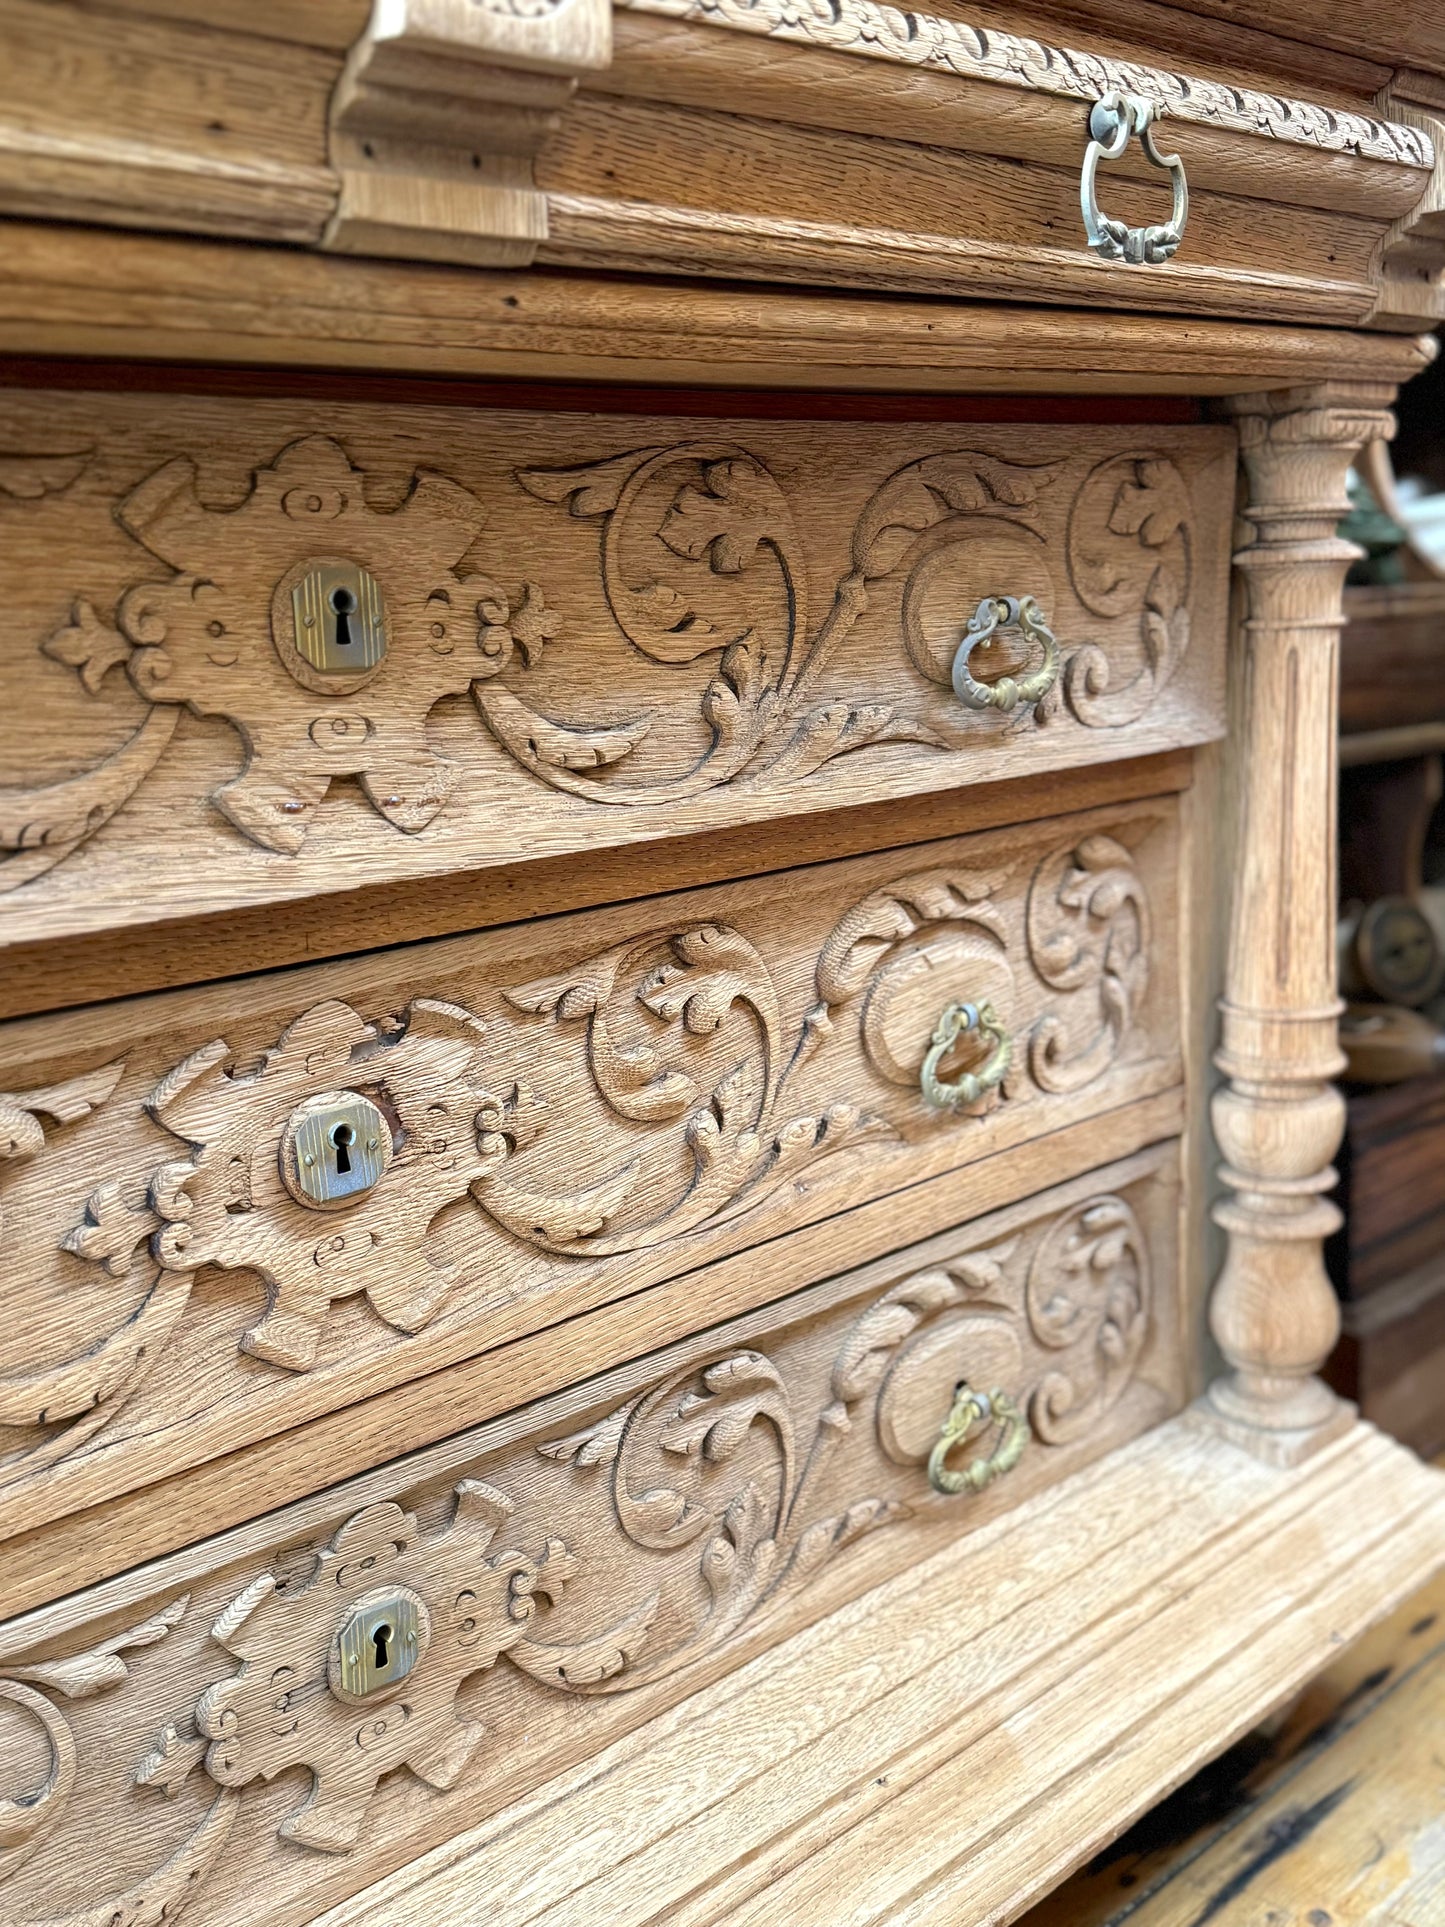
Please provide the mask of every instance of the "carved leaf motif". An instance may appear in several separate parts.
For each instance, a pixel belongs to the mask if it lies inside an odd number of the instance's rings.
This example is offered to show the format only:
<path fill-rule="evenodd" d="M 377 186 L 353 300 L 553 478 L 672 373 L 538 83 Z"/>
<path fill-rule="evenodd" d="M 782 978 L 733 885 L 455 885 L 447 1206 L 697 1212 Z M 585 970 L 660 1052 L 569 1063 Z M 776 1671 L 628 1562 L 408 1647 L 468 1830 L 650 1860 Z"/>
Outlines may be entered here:
<path fill-rule="evenodd" d="M 0 849 L 11 853 L 0 867 L 0 894 L 20 887 L 54 867 L 103 827 L 131 796 L 158 762 L 176 730 L 179 710 L 151 711 L 128 741 L 95 768 L 36 788 L 0 788 Z"/>
<path fill-rule="evenodd" d="M 1057 1367 L 1042 1377 L 1029 1404 L 1032 1429 L 1047 1443 L 1064 1443 L 1081 1436 L 1117 1401 L 1133 1373 L 1147 1337 L 1152 1297 L 1148 1250 L 1140 1226 L 1127 1200 L 1114 1196 L 1095 1197 L 1053 1223 L 1037 1248 L 1028 1273 L 1026 1300 L 1030 1325 L 1039 1342 L 1062 1355 Z"/>
<path fill-rule="evenodd" d="M 616 1625 L 596 1637 L 559 1646 L 521 1639 L 509 1652 L 507 1658 L 523 1672 L 547 1685 L 574 1690 L 599 1685 L 627 1672 L 646 1646 L 660 1603 L 660 1594 L 654 1593 Z"/>
<path fill-rule="evenodd" d="M 1083 603 L 1097 616 L 1116 617 L 1138 608 L 1144 663 L 1130 682 L 1118 687 L 1109 653 L 1097 643 L 1085 643 L 1072 653 L 1064 678 L 1065 701 L 1078 720 L 1090 727 L 1116 728 L 1138 720 L 1174 677 L 1187 653 L 1190 637 L 1189 597 L 1192 567 L 1192 523 L 1190 497 L 1182 476 L 1169 458 L 1146 455 L 1111 457 L 1097 466 L 1081 486 L 1070 514 L 1067 550 L 1071 579 Z"/>
<path fill-rule="evenodd" d="M 634 1398 L 593 1425 L 563 1438 L 539 1444 L 537 1450 L 542 1456 L 581 1467 L 610 1466 L 615 1463 L 625 1427 L 638 1403 Z"/>
<path fill-rule="evenodd" d="M 1053 1092 L 1076 1091 L 1103 1073 L 1119 1053 L 1148 984 L 1151 927 L 1147 896 L 1130 851 L 1112 837 L 1095 833 L 1077 845 L 1048 853 L 1030 883 L 1026 917 L 1030 955 L 1042 979 L 1053 988 L 1070 992 L 1097 984 L 1102 1022 L 1093 1039 L 1081 1050 L 1068 1054 L 1064 1021 L 1051 1013 L 1034 1026 L 1029 1048 L 1030 1073 L 1041 1088 Z"/>
<path fill-rule="evenodd" d="M 126 1066 L 123 1059 L 57 1084 L 15 1093 L 0 1093 L 0 1161 L 17 1161 L 34 1157 L 44 1145 L 45 1134 L 39 1118 L 48 1116 L 56 1125 L 79 1121 L 104 1104 L 113 1093 Z"/>
<path fill-rule="evenodd" d="M 597 769 L 620 762 L 647 736 L 651 719 L 645 715 L 622 724 L 582 728 L 557 723 L 529 707 L 507 689 L 477 683 L 472 691 L 479 712 L 497 740 L 520 763 L 536 772 Z"/>
<path fill-rule="evenodd" d="M 0 452 L 0 494 L 19 501 L 35 501 L 52 494 L 63 493 L 74 484 L 89 465 L 94 453 L 93 446 L 71 452 Z"/>
<path fill-rule="evenodd" d="M 189 1774 L 201 1766 L 208 1743 L 204 1737 L 193 1733 L 183 1738 L 173 1721 L 163 1729 L 153 1748 L 142 1757 L 133 1777 L 135 1785 L 158 1789 L 168 1800 L 176 1797 Z"/>
<path fill-rule="evenodd" d="M 677 554 L 693 561 L 708 558 L 717 573 L 739 574 L 755 556 L 759 547 L 769 540 L 784 507 L 780 491 L 765 471 L 749 460 L 735 457 L 706 464 L 703 488 L 688 485 L 679 490 L 659 529 L 660 538 Z"/>
<path fill-rule="evenodd" d="M 154 1616 L 107 1639 L 82 1653 L 27 1665 L 6 1665 L 5 1676 L 55 1691 L 70 1699 L 88 1698 L 123 1683 L 130 1675 L 122 1654 L 160 1643 L 183 1617 L 190 1597 L 184 1593 Z"/>
<path fill-rule="evenodd" d="M 856 525 L 853 540 L 854 567 L 867 579 L 874 580 L 901 567 L 919 538 L 949 519 L 1001 511 L 1031 525 L 1039 492 L 1055 481 L 1061 464 L 1014 464 L 976 451 L 963 450 L 927 457 L 898 471 L 875 492 Z"/>
<path fill-rule="evenodd" d="M 42 654 L 75 670 L 88 694 L 97 695 L 104 678 L 111 668 L 127 664 L 133 652 L 131 643 L 110 623 L 101 618 L 90 601 L 82 597 L 74 602 L 69 623 L 56 631 L 41 643 Z"/>
<path fill-rule="evenodd" d="M 746 1351 L 705 1369 L 702 1375 L 705 1393 L 685 1392 L 678 1401 L 674 1415 L 657 1433 L 662 1450 L 713 1464 L 725 1462 L 735 1453 L 754 1424 L 762 1420 L 777 1426 L 788 1450 L 791 1445 L 791 1420 L 781 1377 L 774 1365 L 760 1354 Z"/>

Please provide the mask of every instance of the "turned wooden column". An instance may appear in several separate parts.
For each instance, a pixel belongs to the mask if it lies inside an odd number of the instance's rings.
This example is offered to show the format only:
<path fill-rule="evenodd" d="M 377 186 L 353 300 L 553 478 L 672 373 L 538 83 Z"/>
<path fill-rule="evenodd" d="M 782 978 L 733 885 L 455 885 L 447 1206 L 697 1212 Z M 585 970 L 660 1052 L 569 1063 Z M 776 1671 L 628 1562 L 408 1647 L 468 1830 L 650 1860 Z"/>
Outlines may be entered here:
<path fill-rule="evenodd" d="M 1253 538 L 1235 557 L 1247 597 L 1235 673 L 1242 676 L 1239 819 L 1218 1066 L 1228 1080 L 1213 1097 L 1212 1118 L 1230 1195 L 1214 1208 L 1229 1243 L 1210 1306 L 1210 1326 L 1231 1369 L 1206 1394 L 1205 1411 L 1233 1437 L 1275 1463 L 1295 1463 L 1350 1424 L 1354 1412 L 1315 1376 L 1339 1334 L 1339 1306 L 1324 1269 L 1321 1244 L 1341 1218 L 1328 1193 L 1344 1122 L 1343 1100 L 1330 1081 L 1344 1066 L 1337 1038 L 1336 931 L 1336 806 L 1338 649 L 1344 574 L 1359 550 L 1336 534 L 1348 469 L 1362 443 L 1393 433 L 1392 387 L 1332 384 L 1229 398 L 1222 407 L 1239 428 Z"/>

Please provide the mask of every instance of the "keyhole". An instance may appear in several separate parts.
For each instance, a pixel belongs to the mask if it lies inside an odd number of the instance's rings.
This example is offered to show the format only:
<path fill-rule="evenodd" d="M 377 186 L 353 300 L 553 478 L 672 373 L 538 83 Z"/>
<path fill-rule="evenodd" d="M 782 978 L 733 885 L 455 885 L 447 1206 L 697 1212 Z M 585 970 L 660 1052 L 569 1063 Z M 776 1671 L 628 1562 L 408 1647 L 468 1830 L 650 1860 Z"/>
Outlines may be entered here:
<path fill-rule="evenodd" d="M 337 586 L 331 590 L 329 598 L 330 605 L 335 617 L 335 641 L 337 646 L 343 648 L 349 647 L 353 641 L 349 625 L 349 615 L 356 610 L 357 604 L 355 595 L 345 586 Z"/>
<path fill-rule="evenodd" d="M 373 1630 L 374 1661 L 375 1669 L 379 1672 L 385 1671 L 389 1663 L 389 1646 L 393 1629 L 389 1623 L 383 1622 Z"/>
<path fill-rule="evenodd" d="M 350 1147 L 354 1140 L 354 1130 L 350 1124 L 342 1122 L 334 1126 L 331 1132 L 331 1141 L 336 1153 L 336 1166 L 338 1174 L 349 1174 L 351 1170 Z"/>

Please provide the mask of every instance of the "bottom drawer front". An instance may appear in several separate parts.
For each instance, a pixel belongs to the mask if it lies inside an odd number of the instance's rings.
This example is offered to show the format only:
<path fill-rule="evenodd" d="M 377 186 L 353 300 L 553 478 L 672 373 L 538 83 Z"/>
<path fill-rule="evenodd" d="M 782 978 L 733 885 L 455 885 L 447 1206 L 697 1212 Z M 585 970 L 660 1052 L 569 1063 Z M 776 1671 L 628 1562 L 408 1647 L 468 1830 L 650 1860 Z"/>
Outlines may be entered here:
<path fill-rule="evenodd" d="M 567 1767 L 757 1650 L 1175 1411 L 1185 1396 L 1177 1265 L 1178 1155 L 1169 1143 L 834 1279 L 325 1494 L 0 1628 L 0 1786 L 19 1801 L 0 1815 L 0 1911 L 6 1921 L 76 1921 L 103 1905 L 125 1920 L 172 1918 L 184 1900 L 188 1923 L 297 1922 Z M 926 1465 L 961 1378 L 1012 1400 L 1029 1425 L 1021 1460 L 980 1493 L 939 1496 Z M 948 1464 L 965 1468 L 1004 1443 L 1002 1423 L 965 1440 Z"/>

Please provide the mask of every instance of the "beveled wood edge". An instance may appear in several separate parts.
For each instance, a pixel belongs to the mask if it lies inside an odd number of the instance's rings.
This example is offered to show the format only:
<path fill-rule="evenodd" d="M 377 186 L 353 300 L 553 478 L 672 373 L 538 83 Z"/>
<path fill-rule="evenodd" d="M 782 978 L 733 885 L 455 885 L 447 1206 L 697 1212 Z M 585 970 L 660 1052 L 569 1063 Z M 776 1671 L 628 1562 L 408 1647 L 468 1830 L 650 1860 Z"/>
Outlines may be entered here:
<path fill-rule="evenodd" d="M 648 1826 L 617 1837 L 630 1904 L 607 1906 L 608 1927 L 637 1927 L 660 1916 L 648 1849 L 686 1823 L 693 1876 L 676 1917 L 693 1927 L 789 1920 L 797 1927 L 832 1927 L 839 1892 L 849 1893 L 851 1921 L 911 1927 L 951 1920 L 1010 1921 L 1264 1715 L 1445 1563 L 1445 1479 L 1362 1421 L 1300 1468 L 1267 1468 L 1201 1427 L 1190 1410 L 934 1557 L 911 1581 L 906 1634 L 950 1661 L 912 1726 L 889 1716 L 887 1688 L 859 1686 L 880 1703 L 826 1737 L 852 1789 L 847 1799 L 820 1799 L 814 1776 L 789 1758 L 807 1750 L 794 1711 L 808 1679 L 859 1667 L 859 1629 L 883 1678 L 899 1612 L 886 1581 L 530 1795 L 317 1917 L 313 1927 L 390 1927 L 475 1917 L 532 1869 L 549 1868 L 542 1912 L 519 1891 L 506 1916 L 522 1926 L 587 1903 L 587 1888 L 615 1872 L 614 1857 L 596 1854 L 595 1835 L 620 1808 L 650 1814 Z M 1107 1560 L 1089 1584 L 1055 1588 L 1054 1605 L 1011 1642 L 1009 1675 L 969 1683 L 968 1646 L 988 1637 L 987 1602 L 1032 1568 L 1045 1574 L 1065 1517 L 1127 1502 L 1128 1492 L 1176 1507 L 1193 1528 L 1185 1555 L 1159 1573 L 1145 1548 L 1156 1514 L 1141 1503 L 1137 1559 Z M 696 1760 L 706 1756 L 719 1787 L 742 1749 L 775 1786 L 765 1843 L 732 1841 L 730 1799 L 698 1785 Z"/>
<path fill-rule="evenodd" d="M 1042 1190 L 1088 1185 L 1101 1165 L 1146 1171 L 1173 1154 L 1184 1117 L 1181 1086 L 1051 1132 L 967 1167 L 967 1206 L 961 1205 L 958 1170 L 906 1187 L 399 1384 L 223 1455 L 206 1459 L 94 1504 L 63 1513 L 5 1540 L 0 1569 L 0 1656 L 37 1640 L 36 1625 L 64 1631 L 65 1600 L 102 1584 L 117 1608 L 153 1585 L 184 1584 L 194 1572 L 199 1540 L 245 1548 L 259 1534 L 274 1535 L 276 1508 L 286 1506 L 299 1531 L 334 1514 L 336 1482 L 350 1479 L 359 1505 L 497 1445 L 575 1407 L 579 1385 L 601 1399 L 644 1359 L 649 1370 L 665 1371 L 697 1338 L 700 1304 L 719 1343 L 742 1342 L 788 1298 L 869 1266 L 894 1267 L 917 1242 L 1027 1203 Z"/>
<path fill-rule="evenodd" d="M 6 945 L 0 940 L 0 1021 L 227 979 L 236 975 L 239 957 L 247 974 L 635 900 L 805 865 L 1187 791 L 1192 779 L 1191 751 L 1179 750 L 1122 762 L 1090 765 L 1044 777 L 1015 778 L 740 825 L 589 852 L 585 862 L 563 856 L 387 882 L 328 895 L 153 922 L 134 929 Z"/>
<path fill-rule="evenodd" d="M 965 394 L 1222 394 L 1337 378 L 1402 382 L 1435 358 L 1431 337 L 1175 317 L 1109 314 L 1107 367 L 1101 367 L 1099 313 L 944 300 L 668 281 L 535 270 L 515 272 L 387 261 L 39 222 L 3 221 L 0 241 L 7 272 L 0 288 L 0 353 L 446 374 L 488 378 Z"/>

